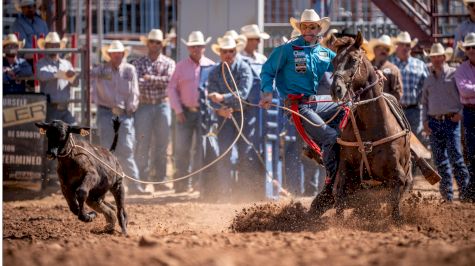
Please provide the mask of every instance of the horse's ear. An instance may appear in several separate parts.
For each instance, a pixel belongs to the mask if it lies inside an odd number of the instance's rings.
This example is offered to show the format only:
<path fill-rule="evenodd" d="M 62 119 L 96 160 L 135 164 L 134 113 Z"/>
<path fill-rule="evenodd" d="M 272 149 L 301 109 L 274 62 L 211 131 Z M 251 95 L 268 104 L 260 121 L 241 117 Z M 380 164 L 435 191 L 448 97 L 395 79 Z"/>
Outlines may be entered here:
<path fill-rule="evenodd" d="M 355 48 L 359 49 L 363 43 L 363 37 L 360 31 L 359 30 L 355 39 L 355 43 L 354 44 Z"/>

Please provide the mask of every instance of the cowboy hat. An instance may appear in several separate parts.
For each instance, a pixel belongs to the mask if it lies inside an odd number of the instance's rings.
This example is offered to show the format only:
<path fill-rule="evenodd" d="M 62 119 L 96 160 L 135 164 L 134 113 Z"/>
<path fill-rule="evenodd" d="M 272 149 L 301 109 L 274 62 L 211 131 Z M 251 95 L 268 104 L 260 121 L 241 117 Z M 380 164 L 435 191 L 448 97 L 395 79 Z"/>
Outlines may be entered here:
<path fill-rule="evenodd" d="M 64 49 L 65 48 L 68 41 L 69 40 L 65 37 L 64 36 L 61 40 L 57 32 L 49 32 L 46 36 L 45 38 L 39 38 L 37 41 L 37 45 L 39 49 L 45 49 L 45 44 L 50 43 L 59 43 L 60 45 L 60 49 Z"/>
<path fill-rule="evenodd" d="M 38 1 L 34 0 L 20 0 L 15 3 L 15 9 L 19 12 L 23 11 L 22 10 L 22 7 L 27 6 L 35 5 L 35 8 L 37 8 L 41 5 L 40 4 Z"/>
<path fill-rule="evenodd" d="M 19 41 L 16 35 L 14 34 L 8 34 L 5 38 L 4 40 L 3 38 L 2 47 L 3 47 L 9 44 L 17 44 L 19 48 L 22 48 L 24 46 L 25 42 L 25 40 Z"/>
<path fill-rule="evenodd" d="M 440 55 L 446 56 L 446 52 L 445 49 L 441 43 L 435 43 L 431 46 L 430 53 L 426 55 L 429 57 L 437 56 L 441 56 Z"/>
<path fill-rule="evenodd" d="M 321 28 L 319 35 L 322 35 L 329 29 L 330 25 L 330 18 L 326 17 L 320 18 L 320 16 L 312 9 L 306 9 L 302 12 L 301 16 L 300 21 L 292 17 L 290 19 L 290 23 L 292 27 L 300 32 L 300 24 L 303 22 L 309 22 L 318 24 Z"/>
<path fill-rule="evenodd" d="M 187 46 L 203 46 L 209 43 L 212 38 L 210 37 L 208 37 L 205 41 L 204 38 L 203 33 L 200 31 L 194 31 L 190 33 L 188 37 L 188 41 L 186 41 L 183 39 L 180 40 Z"/>
<path fill-rule="evenodd" d="M 368 44 L 368 48 L 370 51 L 374 51 L 374 48 L 378 46 L 383 46 L 389 49 L 389 51 L 388 55 L 392 55 L 390 54 L 394 53 L 395 49 L 394 43 L 392 42 L 390 37 L 387 35 L 383 35 L 378 38 L 372 39 L 371 39 Z"/>
<path fill-rule="evenodd" d="M 148 36 L 140 36 L 139 38 L 141 42 L 145 45 L 147 45 L 149 40 L 159 41 L 162 42 L 163 46 L 165 46 L 166 41 L 167 40 L 163 38 L 163 32 L 159 29 L 153 29 L 149 32 Z"/>
<path fill-rule="evenodd" d="M 247 44 L 247 40 L 246 36 L 242 35 L 243 34 L 239 34 L 234 30 L 227 30 L 223 36 L 224 37 L 218 37 L 217 42 L 219 43 L 225 36 L 229 36 L 233 38 L 237 43 L 239 45 L 245 46 Z"/>
<path fill-rule="evenodd" d="M 454 49 L 452 47 L 448 47 L 445 49 L 445 53 L 446 59 L 450 61 L 452 58 L 454 53 Z"/>
<path fill-rule="evenodd" d="M 457 45 L 458 49 L 459 49 L 465 52 L 465 47 L 471 46 L 475 46 L 475 33 L 473 32 L 466 34 L 464 41 L 465 42 L 459 41 Z"/>
<path fill-rule="evenodd" d="M 475 3 L 475 0 L 463 0 L 465 6 L 466 5 L 469 3 Z"/>
<path fill-rule="evenodd" d="M 123 52 L 124 54 L 124 58 L 126 58 L 129 54 L 130 50 L 129 47 L 124 47 L 124 46 L 121 41 L 117 40 L 113 40 L 110 44 L 111 45 L 104 45 L 101 49 L 102 56 L 105 62 L 106 61 L 107 62 L 111 60 L 109 53 L 119 52 Z"/>
<path fill-rule="evenodd" d="M 402 43 L 406 44 L 410 44 L 411 49 L 412 48 L 417 44 L 418 40 L 417 38 L 416 38 L 412 40 L 409 33 L 407 31 L 403 31 L 398 34 L 396 38 L 393 39 L 393 43 L 397 45 L 397 44 Z"/>
<path fill-rule="evenodd" d="M 256 39 L 269 39 L 270 37 L 270 35 L 269 34 L 265 32 L 261 32 L 257 24 L 250 24 L 250 25 L 246 25 L 242 27 L 241 28 L 241 35 L 243 35 L 247 38 Z"/>
<path fill-rule="evenodd" d="M 230 36 L 224 36 L 220 38 L 218 38 L 217 43 L 216 43 L 211 46 L 212 51 L 218 55 L 220 54 L 220 49 L 234 49 L 234 48 L 239 52 L 243 49 L 245 45 L 242 43 L 238 42 L 237 43 L 235 39 Z"/>

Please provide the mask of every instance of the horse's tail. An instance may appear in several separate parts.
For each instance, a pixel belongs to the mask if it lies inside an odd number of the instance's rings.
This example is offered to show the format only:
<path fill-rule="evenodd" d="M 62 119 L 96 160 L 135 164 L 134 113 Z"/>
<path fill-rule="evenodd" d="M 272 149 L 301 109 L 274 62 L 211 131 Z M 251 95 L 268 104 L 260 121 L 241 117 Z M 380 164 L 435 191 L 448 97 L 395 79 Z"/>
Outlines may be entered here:
<path fill-rule="evenodd" d="M 110 151 L 113 152 L 115 151 L 118 139 L 118 133 L 121 123 L 118 116 L 117 116 L 112 119 L 113 120 L 114 136 L 113 142 L 110 148 Z"/>

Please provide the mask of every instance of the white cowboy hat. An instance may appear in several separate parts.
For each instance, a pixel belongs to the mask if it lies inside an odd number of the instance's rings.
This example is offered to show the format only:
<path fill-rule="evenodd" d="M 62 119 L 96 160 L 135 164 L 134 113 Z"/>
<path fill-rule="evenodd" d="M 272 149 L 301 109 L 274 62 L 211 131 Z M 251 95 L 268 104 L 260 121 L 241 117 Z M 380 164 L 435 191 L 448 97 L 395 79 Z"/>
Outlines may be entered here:
<path fill-rule="evenodd" d="M 205 40 L 204 41 L 204 36 L 202 32 L 200 31 L 194 31 L 190 33 L 188 37 L 188 41 L 186 41 L 183 39 L 180 40 L 187 46 L 203 46 L 209 43 L 212 38 L 210 37 L 209 37 Z"/>
<path fill-rule="evenodd" d="M 321 28 L 319 35 L 322 35 L 329 29 L 330 25 L 330 18 L 326 17 L 320 18 L 320 16 L 312 9 L 306 9 L 302 12 L 301 16 L 300 21 L 292 17 L 290 19 L 290 23 L 292 27 L 296 30 L 300 32 L 300 24 L 303 22 L 310 22 L 318 24 Z"/>
<path fill-rule="evenodd" d="M 465 6 L 466 5 L 469 3 L 475 3 L 475 0 L 463 0 Z"/>
<path fill-rule="evenodd" d="M 257 24 L 251 24 L 250 25 L 246 25 L 242 27 L 241 28 L 241 34 L 248 38 L 268 39 L 270 38 L 270 35 L 269 34 L 265 32 L 261 32 Z"/>
<path fill-rule="evenodd" d="M 236 41 L 238 45 L 242 45 L 243 47 L 247 44 L 247 40 L 246 36 L 242 35 L 243 34 L 239 34 L 234 30 L 227 30 L 223 36 L 224 37 L 218 37 L 217 42 L 219 43 L 222 39 L 223 38 L 227 36 L 231 37 Z"/>
<path fill-rule="evenodd" d="M 454 52 L 454 51 L 452 47 L 447 47 L 445 50 L 445 55 L 447 60 L 451 60 L 453 56 Z"/>
<path fill-rule="evenodd" d="M 168 33 L 166 35 L 165 39 L 169 39 L 172 38 L 177 37 L 175 28 L 173 26 Z"/>
<path fill-rule="evenodd" d="M 124 58 L 126 58 L 129 54 L 130 50 L 129 47 L 125 47 L 120 40 L 114 40 L 109 44 L 111 45 L 104 45 L 101 49 L 102 57 L 106 62 L 110 61 L 111 57 L 110 57 L 109 53 L 120 52 L 124 52 Z"/>
<path fill-rule="evenodd" d="M 37 8 L 41 5 L 40 4 L 38 1 L 34 0 L 20 0 L 15 3 L 15 7 L 18 12 L 21 12 L 22 7 L 27 6 L 35 5 L 36 9 Z"/>
<path fill-rule="evenodd" d="M 238 42 L 237 43 L 235 39 L 230 36 L 224 36 L 220 38 L 218 38 L 217 43 L 212 45 L 211 47 L 212 51 L 218 55 L 220 54 L 220 49 L 232 49 L 236 48 L 236 49 L 238 53 L 243 49 L 245 45 L 242 43 Z"/>
<path fill-rule="evenodd" d="M 140 36 L 139 38 L 141 42 L 145 45 L 147 45 L 149 40 L 159 41 L 162 42 L 163 46 L 165 46 L 165 41 L 163 37 L 163 32 L 159 29 L 153 29 L 149 32 L 148 36 Z"/>
<path fill-rule="evenodd" d="M 465 52 L 465 47 L 471 46 L 475 46 L 475 32 L 471 32 L 466 35 L 464 39 L 464 41 L 465 42 L 459 41 L 457 47 L 461 50 Z"/>
<path fill-rule="evenodd" d="M 441 43 L 435 43 L 431 46 L 430 53 L 426 55 L 429 57 L 436 56 L 438 56 L 442 55 L 446 56 L 446 52 L 445 49 Z"/>
<path fill-rule="evenodd" d="M 57 32 L 49 32 L 46 36 L 45 38 L 39 38 L 37 41 L 37 45 L 39 49 L 45 49 L 45 44 L 48 43 L 59 43 L 60 45 L 60 49 L 64 49 L 65 48 L 68 41 L 69 40 L 65 37 L 64 36 L 61 40 Z"/>
<path fill-rule="evenodd" d="M 19 48 L 22 48 L 24 45 L 25 44 L 25 40 L 19 41 L 16 35 L 14 34 L 8 34 L 5 38 L 4 40 L 3 38 L 2 47 L 4 47 L 6 45 L 14 43 L 15 44 L 17 44 Z"/>
<path fill-rule="evenodd" d="M 412 48 L 417 44 L 418 40 L 417 38 L 416 38 L 412 40 L 409 33 L 406 31 L 402 31 L 404 32 L 399 33 L 396 38 L 393 39 L 393 43 L 397 45 L 399 43 L 410 44 L 411 49 Z"/>
<path fill-rule="evenodd" d="M 383 35 L 378 38 L 372 39 L 371 39 L 368 44 L 368 48 L 370 51 L 374 51 L 374 48 L 378 46 L 383 46 L 389 48 L 389 55 L 391 55 L 395 50 L 395 46 L 391 39 L 391 37 L 387 35 Z"/>

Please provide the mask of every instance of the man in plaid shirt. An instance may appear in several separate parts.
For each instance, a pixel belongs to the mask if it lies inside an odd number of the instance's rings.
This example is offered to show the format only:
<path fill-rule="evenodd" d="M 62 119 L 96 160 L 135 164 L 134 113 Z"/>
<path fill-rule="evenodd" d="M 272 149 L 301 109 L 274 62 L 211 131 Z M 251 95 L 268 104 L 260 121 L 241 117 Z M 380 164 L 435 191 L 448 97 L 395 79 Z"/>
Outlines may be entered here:
<path fill-rule="evenodd" d="M 148 55 L 140 58 L 134 62 L 139 80 L 140 102 L 137 112 L 135 114 L 135 122 L 137 141 L 136 155 L 140 176 L 145 177 L 149 175 L 150 166 L 156 166 L 156 171 L 157 181 L 162 181 L 166 178 L 167 148 L 169 139 L 171 120 L 171 112 L 167 97 L 166 88 L 175 69 L 175 62 L 171 59 L 161 54 L 164 39 L 162 31 L 158 29 L 152 29 L 147 37 L 141 36 L 141 41 L 148 47 Z M 155 191 L 168 189 L 163 185 L 154 185 Z M 155 146 L 151 148 L 153 139 Z"/>
<path fill-rule="evenodd" d="M 400 102 L 404 110 L 406 116 L 410 123 L 412 132 L 422 141 L 421 135 L 423 127 L 422 124 L 422 117 L 421 96 L 424 80 L 428 77 L 429 73 L 427 67 L 424 62 L 410 55 L 411 50 L 418 40 L 411 40 L 410 36 L 408 32 L 402 32 L 397 36 L 396 41 L 397 46 L 396 49 L 395 56 L 389 60 L 398 67 L 401 73 L 403 85 L 403 94 Z"/>

